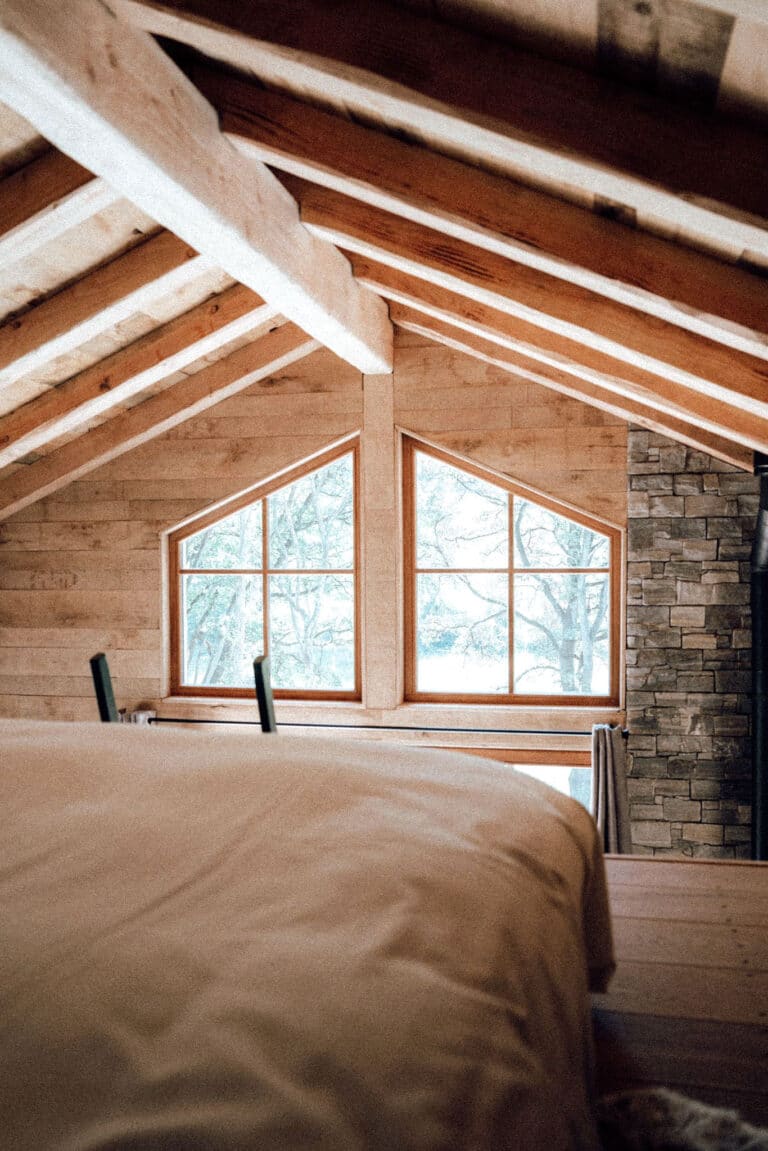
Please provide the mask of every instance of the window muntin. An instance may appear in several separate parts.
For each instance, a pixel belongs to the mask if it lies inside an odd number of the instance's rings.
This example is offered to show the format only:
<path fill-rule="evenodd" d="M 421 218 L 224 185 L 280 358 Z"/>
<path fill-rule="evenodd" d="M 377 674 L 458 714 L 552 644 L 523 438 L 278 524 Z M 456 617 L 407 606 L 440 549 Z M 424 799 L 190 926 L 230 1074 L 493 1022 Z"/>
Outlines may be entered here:
<path fill-rule="evenodd" d="M 548 500 L 536 501 L 509 482 L 483 475 L 481 469 L 454 462 L 448 454 L 406 439 L 404 457 L 406 524 L 406 697 L 411 700 L 585 704 L 616 702 L 618 695 L 618 596 L 619 532 Z"/>
<path fill-rule="evenodd" d="M 356 699 L 360 694 L 359 671 L 357 485 L 357 445 L 346 445 L 247 497 L 236 510 L 206 519 L 196 531 L 193 524 L 171 536 L 173 645 L 172 690 L 185 694 L 251 695 L 253 691 L 253 659 L 267 650 L 271 659 L 271 680 L 276 697 Z"/>

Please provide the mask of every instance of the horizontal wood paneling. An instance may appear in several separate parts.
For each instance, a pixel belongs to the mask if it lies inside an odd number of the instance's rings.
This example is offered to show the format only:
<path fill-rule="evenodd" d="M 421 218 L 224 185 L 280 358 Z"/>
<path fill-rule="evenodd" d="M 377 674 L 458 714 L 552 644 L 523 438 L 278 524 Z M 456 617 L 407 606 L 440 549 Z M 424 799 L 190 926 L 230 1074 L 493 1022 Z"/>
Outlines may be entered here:
<path fill-rule="evenodd" d="M 133 707 L 163 696 L 165 657 L 162 635 L 163 593 L 163 533 L 197 513 L 363 427 L 364 377 L 327 351 L 319 351 L 130 452 L 0 523 L 0 715 L 95 718 L 87 659 L 97 650 L 108 651 L 119 706 Z M 376 443 L 394 445 L 394 425 L 505 471 L 513 478 L 620 524 L 626 517 L 625 476 L 626 427 L 621 421 L 416 336 L 399 332 L 394 380 L 394 417 L 388 416 L 392 439 L 378 426 Z M 396 508 L 395 492 L 381 493 L 377 477 L 367 487 L 371 509 L 367 571 L 376 603 L 370 626 L 380 617 L 397 620 L 397 580 L 376 578 L 378 570 L 392 572 L 397 518 L 393 510 L 384 528 L 381 507 Z M 577 713 L 553 718 L 551 710 L 537 720 L 543 728 L 586 729 L 587 721 Z M 536 716 L 503 715 L 495 725 L 508 728 L 536 725 Z M 390 674 L 374 660 L 370 666 L 374 678 Z M 425 724 L 451 725 L 437 711 Z M 394 458 L 382 472 L 391 488 Z M 397 659 L 397 636 L 393 633 L 390 660 Z M 370 404 L 369 421 L 377 422 L 376 405 Z M 379 708 L 378 721 L 389 722 Z"/>

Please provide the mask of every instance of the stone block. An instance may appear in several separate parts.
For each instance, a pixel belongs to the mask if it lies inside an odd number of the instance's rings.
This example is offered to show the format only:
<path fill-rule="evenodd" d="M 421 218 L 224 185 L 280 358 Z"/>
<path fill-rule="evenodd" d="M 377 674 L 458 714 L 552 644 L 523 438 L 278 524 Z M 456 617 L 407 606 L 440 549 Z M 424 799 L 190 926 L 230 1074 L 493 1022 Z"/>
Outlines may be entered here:
<path fill-rule="evenodd" d="M 701 540 L 687 540 L 683 541 L 682 555 L 684 560 L 689 561 L 710 561 L 716 559 L 718 552 L 718 541 L 714 539 L 710 540 L 703 539 Z"/>
<path fill-rule="evenodd" d="M 686 458 L 688 450 L 685 446 L 665 440 L 659 444 L 659 463 L 661 471 L 676 473 L 697 470 L 688 466 Z"/>
<path fill-rule="evenodd" d="M 632 823 L 632 839 L 633 845 L 652 847 L 671 847 L 671 830 L 668 823 L 651 820 L 643 820 Z"/>
<path fill-rule="evenodd" d="M 678 734 L 672 735 L 659 735 L 656 740 L 658 754 L 675 754 L 684 753 L 694 755 L 711 755 L 712 743 L 712 736 L 684 734 Z"/>
<path fill-rule="evenodd" d="M 699 582 L 702 578 L 702 567 L 700 563 L 692 561 L 673 560 L 666 565 L 664 575 L 677 580 L 690 581 Z"/>
<path fill-rule="evenodd" d="M 751 840 L 751 829 L 748 827 L 734 826 L 726 826 L 724 829 L 724 844 L 749 843 Z"/>
<path fill-rule="evenodd" d="M 649 516 L 650 512 L 650 502 L 648 492 L 644 491 L 631 490 L 628 494 L 627 509 L 627 513 L 629 517 L 638 518 L 644 518 Z"/>
<path fill-rule="evenodd" d="M 716 517 L 712 516 L 706 520 L 707 528 L 706 534 L 708 538 L 712 538 L 720 540 L 725 539 L 742 539 L 742 529 L 739 520 L 735 516 L 729 517 Z"/>
<path fill-rule="evenodd" d="M 673 797 L 685 799 L 690 799 L 690 781 L 683 779 L 667 779 L 653 781 L 654 796 L 662 797 Z"/>
<path fill-rule="evenodd" d="M 681 647 L 681 632 L 679 628 L 665 628 L 661 627 L 648 632 L 644 638 L 645 646 L 651 648 L 668 648 L 672 649 Z"/>
<path fill-rule="evenodd" d="M 643 778 L 658 779 L 667 775 L 667 770 L 668 762 L 666 758 L 641 757 L 634 757 L 629 770 L 632 778 Z"/>
<path fill-rule="evenodd" d="M 630 634 L 635 634 L 658 627 L 669 627 L 670 611 L 667 605 L 633 605 L 627 609 L 627 624 Z"/>
<path fill-rule="evenodd" d="M 655 473 L 650 474 L 638 475 L 631 475 L 629 478 L 629 490 L 640 492 L 644 491 L 648 493 L 661 494 L 672 492 L 674 478 L 671 474 Z"/>
<path fill-rule="evenodd" d="M 721 786 L 719 781 L 715 779 L 701 779 L 695 778 L 690 780 L 690 794 L 692 799 L 707 800 L 711 799 L 714 800 L 720 798 L 721 790 Z"/>
<path fill-rule="evenodd" d="M 669 622 L 671 626 L 702 628 L 705 626 L 705 620 L 706 616 L 705 605 L 677 605 L 670 608 L 669 617 Z"/>
<path fill-rule="evenodd" d="M 715 673 L 711 671 L 691 673 L 681 673 L 678 675 L 677 686 L 678 690 L 686 692 L 708 692 L 714 690 L 715 682 Z"/>
<path fill-rule="evenodd" d="M 701 573 L 701 582 L 705 584 L 737 584 L 741 582 L 740 576 L 736 562 L 729 566 L 721 565 L 717 568 L 713 568 L 706 570 Z"/>
<path fill-rule="evenodd" d="M 650 804 L 630 803 L 630 818 L 633 823 L 640 821 L 659 821 L 664 819 L 665 817 L 661 804 Z"/>
<path fill-rule="evenodd" d="M 659 578 L 642 580 L 642 601 L 644 605 L 652 606 L 657 605 L 673 605 L 677 603 L 678 598 L 677 581 L 673 578 Z"/>
<path fill-rule="evenodd" d="M 712 493 L 708 494 L 685 496 L 685 514 L 689 516 L 722 517 L 737 516 L 738 508 L 736 499 L 723 497 L 718 494 Z"/>
<path fill-rule="evenodd" d="M 693 633 L 687 632 L 682 635 L 682 647 L 688 649 L 695 649 L 704 650 L 715 649 L 717 641 L 717 636 L 704 632 L 697 632 Z"/>
<path fill-rule="evenodd" d="M 674 470 L 684 471 L 688 473 L 703 473 L 712 471 L 713 459 L 708 454 L 692 449 L 687 449 L 687 456 L 682 467 Z"/>
<path fill-rule="evenodd" d="M 751 688 L 751 675 L 749 671 L 743 670 L 736 671 L 719 671 L 715 672 L 715 690 L 720 694 L 736 692 L 741 693 L 747 693 Z"/>
<path fill-rule="evenodd" d="M 718 478 L 719 487 L 720 491 L 727 495 L 754 494 L 759 494 L 759 480 L 754 476 L 746 472 L 737 471 L 737 472 L 721 474 Z"/>
<path fill-rule="evenodd" d="M 718 846 L 702 844 L 694 844 L 692 852 L 693 858 L 702 859 L 729 859 L 734 858 L 734 849 L 723 846 Z"/>
<path fill-rule="evenodd" d="M 718 543 L 717 552 L 718 559 L 725 561 L 748 561 L 751 553 L 751 542 L 738 542 L 732 540 L 710 541 Z"/>
<path fill-rule="evenodd" d="M 686 513 L 685 506 L 687 499 L 693 499 L 697 497 L 684 497 L 670 494 L 666 495 L 649 496 L 649 515 L 654 518 L 663 517 L 683 517 Z"/>
<path fill-rule="evenodd" d="M 702 809 L 699 801 L 681 798 L 670 797 L 663 799 L 663 817 L 669 821 L 678 820 L 685 822 L 700 822 Z"/>
<path fill-rule="evenodd" d="M 684 496 L 691 495 L 696 495 L 702 492 L 703 486 L 702 476 L 699 474 L 692 475 L 685 473 L 674 475 L 672 486 L 675 494 Z"/>
<path fill-rule="evenodd" d="M 693 843 L 710 845 L 714 846 L 723 844 L 724 840 L 723 827 L 719 825 L 696 823 L 689 822 L 683 824 L 683 837 Z"/>
<path fill-rule="evenodd" d="M 749 494 L 740 494 L 737 498 L 737 511 L 740 516 L 748 517 L 756 517 L 759 507 L 759 493 L 751 493 Z"/>

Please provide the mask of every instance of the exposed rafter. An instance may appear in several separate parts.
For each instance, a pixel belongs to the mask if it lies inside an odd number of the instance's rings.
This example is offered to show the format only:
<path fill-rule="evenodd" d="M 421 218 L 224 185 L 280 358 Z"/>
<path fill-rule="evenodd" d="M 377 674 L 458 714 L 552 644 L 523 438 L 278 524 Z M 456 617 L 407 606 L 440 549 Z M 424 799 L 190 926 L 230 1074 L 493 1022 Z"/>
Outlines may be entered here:
<path fill-rule="evenodd" d="M 161 232 L 16 317 L 0 325 L 0 390 L 59 356 L 70 352 L 88 340 L 112 327 L 162 295 L 172 293 L 203 273 L 210 264 L 185 243 L 170 233 Z"/>
<path fill-rule="evenodd" d="M 50 150 L 0 182 L 0 267 L 26 259 L 38 248 L 56 239 L 67 231 L 108 207 L 117 200 L 119 194 L 103 180 L 96 178 L 68 157 L 55 150 Z"/>
<path fill-rule="evenodd" d="M 144 390 L 226 344 L 252 331 L 274 316 L 274 310 L 247 288 L 237 285 L 208 300 L 68 380 L 0 418 L 0 469 L 60 436 L 69 434 L 136 396 Z"/>
<path fill-rule="evenodd" d="M 394 305 L 392 309 L 393 322 L 404 329 L 426 337 L 510 372 L 519 378 L 545 386 L 571 398 L 587 402 L 611 414 L 671 437 L 745 470 L 751 470 L 753 455 L 752 451 L 719 435 L 710 433 L 686 421 L 658 413 L 654 408 L 631 399 L 617 396 L 611 390 L 576 382 L 565 373 L 534 364 L 527 367 L 522 359 L 493 341 L 402 305 Z"/>
<path fill-rule="evenodd" d="M 565 382 L 583 401 L 590 402 L 608 395 L 629 412 L 635 404 L 657 413 L 661 423 L 667 417 L 677 423 L 697 425 L 713 436 L 724 436 L 755 450 L 763 451 L 768 442 L 768 420 L 745 413 L 736 403 L 730 405 L 691 393 L 683 387 L 612 361 L 607 357 L 516 319 L 488 306 L 374 263 L 355 259 L 354 266 L 361 279 L 375 287 L 393 303 L 453 328 L 458 333 L 469 333 L 483 341 L 497 344 L 508 351 L 508 361 L 529 372 L 547 375 Z M 393 306 L 392 313 L 402 317 L 402 311 Z"/>
<path fill-rule="evenodd" d="M 345 261 L 332 247 L 309 234 L 299 223 L 295 203 L 265 166 L 240 156 L 220 133 L 213 109 L 148 34 L 121 23 L 99 0 L 71 0 L 65 5 L 30 4 L 24 0 L 5 0 L 0 9 L 0 98 L 33 123 L 52 144 L 110 183 L 134 203 L 241 282 L 262 294 L 270 303 L 363 372 L 382 372 L 391 369 L 391 325 L 382 301 L 356 284 Z"/>
<path fill-rule="evenodd" d="M 286 324 L 170 388 L 136 406 L 26 466 L 19 466 L 7 477 L 0 476 L 0 519 L 4 519 L 39 499 L 49 495 L 100 466 L 158 436 L 315 350 L 319 345 L 293 324 Z"/>
<path fill-rule="evenodd" d="M 768 139 L 759 129 L 700 113 L 580 70 L 378 0 L 339 0 L 330 7 L 307 0 L 254 0 L 246 6 L 235 0 L 115 0 L 119 11 L 149 31 L 177 39 L 218 60 L 250 72 L 275 87 L 291 88 L 322 105 L 348 110 L 365 121 L 386 120 L 390 129 L 427 142 L 435 149 L 526 180 L 591 205 L 598 199 L 647 221 L 661 222 L 669 234 L 683 233 L 716 251 L 753 254 L 764 263 L 768 258 L 768 234 L 764 229 L 768 200 Z"/>
<path fill-rule="evenodd" d="M 768 357 L 768 281 L 741 268 L 582 209 L 563 200 L 367 128 L 230 75 L 196 65 L 190 76 L 219 112 L 221 127 L 242 149 L 277 168 L 545 272 L 746 352 Z"/>
<path fill-rule="evenodd" d="M 289 183 L 302 204 L 302 219 L 322 235 L 355 252 L 489 306 L 541 329 L 543 334 L 550 333 L 584 345 L 586 349 L 689 390 L 725 404 L 734 402 L 734 392 L 743 410 L 768 419 L 768 362 L 723 346 L 531 268 L 519 264 L 314 185 L 308 185 L 291 177 Z"/>

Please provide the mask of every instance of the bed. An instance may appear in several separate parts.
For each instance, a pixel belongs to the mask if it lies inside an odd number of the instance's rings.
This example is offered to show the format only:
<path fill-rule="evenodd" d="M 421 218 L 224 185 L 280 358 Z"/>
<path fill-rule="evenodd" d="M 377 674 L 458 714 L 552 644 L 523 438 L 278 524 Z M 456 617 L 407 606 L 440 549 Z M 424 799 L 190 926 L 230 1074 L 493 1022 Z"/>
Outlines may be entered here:
<path fill-rule="evenodd" d="M 0 1138 L 7 1151 L 310 1149 L 593 1151 L 598 1145 L 592 1109 L 592 1059 L 589 989 L 605 989 L 613 964 L 602 855 L 592 820 L 581 806 L 535 780 L 487 759 L 380 743 L 102 725 L 0 721 L 0 898 L 3 921 L 0 951 Z"/>

